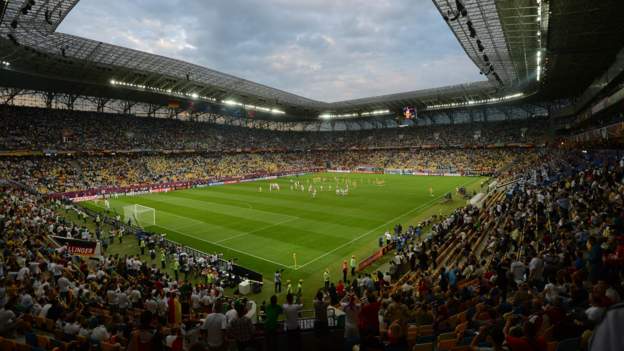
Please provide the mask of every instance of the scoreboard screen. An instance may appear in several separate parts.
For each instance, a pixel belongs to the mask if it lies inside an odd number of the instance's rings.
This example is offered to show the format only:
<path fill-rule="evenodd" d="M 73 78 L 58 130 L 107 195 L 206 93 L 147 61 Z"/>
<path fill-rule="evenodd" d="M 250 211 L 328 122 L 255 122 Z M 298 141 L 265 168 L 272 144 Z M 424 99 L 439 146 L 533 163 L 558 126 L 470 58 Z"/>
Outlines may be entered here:
<path fill-rule="evenodd" d="M 408 120 L 415 119 L 417 118 L 417 111 L 415 107 L 404 107 L 402 113 L 403 111 L 403 117 Z"/>

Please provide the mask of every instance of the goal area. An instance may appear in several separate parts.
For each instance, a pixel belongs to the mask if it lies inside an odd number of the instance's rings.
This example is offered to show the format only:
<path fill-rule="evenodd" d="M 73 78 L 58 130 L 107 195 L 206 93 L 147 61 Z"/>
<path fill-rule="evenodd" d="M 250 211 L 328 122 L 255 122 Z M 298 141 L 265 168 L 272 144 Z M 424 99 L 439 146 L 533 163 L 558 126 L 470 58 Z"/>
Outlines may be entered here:
<path fill-rule="evenodd" d="M 134 225 L 141 227 L 146 227 L 155 225 L 155 209 L 150 207 L 134 204 L 135 205 L 124 206 L 123 209 L 124 215 L 124 219 L 125 223 L 129 222 Z"/>

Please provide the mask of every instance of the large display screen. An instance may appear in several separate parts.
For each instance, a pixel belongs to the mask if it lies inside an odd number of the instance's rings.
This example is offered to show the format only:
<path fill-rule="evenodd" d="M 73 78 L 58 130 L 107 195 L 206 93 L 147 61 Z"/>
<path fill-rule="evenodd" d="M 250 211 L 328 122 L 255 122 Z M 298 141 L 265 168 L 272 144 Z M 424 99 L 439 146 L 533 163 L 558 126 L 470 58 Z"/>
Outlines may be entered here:
<path fill-rule="evenodd" d="M 409 120 L 418 118 L 417 117 L 417 111 L 415 107 L 404 107 L 403 110 L 403 116 L 404 118 Z"/>

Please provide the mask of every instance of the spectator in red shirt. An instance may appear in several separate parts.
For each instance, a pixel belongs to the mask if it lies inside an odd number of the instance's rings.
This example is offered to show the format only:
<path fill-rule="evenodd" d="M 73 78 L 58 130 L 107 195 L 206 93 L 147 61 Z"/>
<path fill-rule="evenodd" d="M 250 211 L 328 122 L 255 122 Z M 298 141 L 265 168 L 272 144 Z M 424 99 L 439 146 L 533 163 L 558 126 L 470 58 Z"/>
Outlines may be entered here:
<path fill-rule="evenodd" d="M 378 299 L 375 293 L 367 290 L 366 295 L 368 303 L 363 306 L 360 314 L 359 325 L 360 333 L 364 336 L 373 335 L 377 335 L 379 330 L 379 320 L 378 315 L 381 304 Z"/>
<path fill-rule="evenodd" d="M 344 297 L 345 293 L 345 286 L 342 280 L 340 280 L 336 286 L 336 292 L 339 298 L 341 299 Z"/>
<path fill-rule="evenodd" d="M 542 336 L 537 336 L 538 329 L 538 321 L 539 317 L 535 315 L 532 315 L 523 323 L 517 319 L 521 317 L 511 316 L 507 319 L 504 330 L 506 337 L 506 343 L 512 351 L 547 351 L 547 343 Z"/>

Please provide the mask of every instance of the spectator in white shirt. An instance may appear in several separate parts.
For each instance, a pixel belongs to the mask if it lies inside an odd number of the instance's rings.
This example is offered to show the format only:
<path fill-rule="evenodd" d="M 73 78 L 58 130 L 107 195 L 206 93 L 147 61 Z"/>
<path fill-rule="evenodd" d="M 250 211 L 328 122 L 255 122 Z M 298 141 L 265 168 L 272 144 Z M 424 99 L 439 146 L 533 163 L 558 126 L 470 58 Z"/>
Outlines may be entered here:
<path fill-rule="evenodd" d="M 125 291 L 122 291 L 117 294 L 117 300 L 118 308 L 122 311 L 130 307 L 130 301 Z"/>
<path fill-rule="evenodd" d="M 510 266 L 510 272 L 512 273 L 514 281 L 519 284 L 525 281 L 525 272 L 526 268 L 524 263 L 520 260 L 515 260 L 517 261 L 512 262 Z"/>
<path fill-rule="evenodd" d="M 544 266 L 544 262 L 542 258 L 537 255 L 531 259 L 529 263 L 529 279 L 532 281 L 541 281 L 543 276 Z"/>
<path fill-rule="evenodd" d="M 91 335 L 91 340 L 100 342 L 103 341 L 107 340 L 110 338 L 110 334 L 108 332 L 106 328 L 103 324 L 101 324 L 92 330 Z"/>
<path fill-rule="evenodd" d="M 347 344 L 347 349 L 351 349 L 359 340 L 359 330 L 358 325 L 359 319 L 359 315 L 361 311 L 361 303 L 359 299 L 355 294 L 351 292 L 344 297 L 340 302 L 341 308 L 345 313 L 345 326 L 344 337 Z"/>
<path fill-rule="evenodd" d="M 8 337 L 12 336 L 17 324 L 16 320 L 16 316 L 14 312 L 10 310 L 0 306 L 0 336 Z"/>
<path fill-rule="evenodd" d="M 191 305 L 192 309 L 199 309 L 200 307 L 200 296 L 196 289 L 194 287 L 193 290 L 191 294 Z"/>
<path fill-rule="evenodd" d="M 287 294 L 286 298 L 288 302 L 282 306 L 286 320 L 286 327 L 288 339 L 288 349 L 297 350 L 301 349 L 301 344 L 299 328 L 298 320 L 299 312 L 303 309 L 303 304 L 294 304 L 293 302 L 294 296 L 291 294 Z"/>
<path fill-rule="evenodd" d="M 62 276 L 58 279 L 57 284 L 61 297 L 65 298 L 67 295 L 69 291 L 71 284 L 71 283 L 68 278 L 64 277 L 66 276 Z"/>
<path fill-rule="evenodd" d="M 30 276 L 30 269 L 27 267 L 23 267 L 18 270 L 16 280 L 22 282 L 20 281 L 28 280 Z"/>
<path fill-rule="evenodd" d="M 231 322 L 239 318 L 238 314 L 235 308 L 234 303 L 232 303 L 230 307 L 231 307 L 225 314 L 227 325 L 228 329 L 231 323 Z"/>
<path fill-rule="evenodd" d="M 225 331 L 227 327 L 226 319 L 225 315 L 221 313 L 222 305 L 218 299 L 213 305 L 212 312 L 208 314 L 201 328 L 202 330 L 206 331 L 207 335 L 206 341 L 208 345 L 211 349 L 217 349 L 221 348 L 224 344 L 225 338 Z"/>
<path fill-rule="evenodd" d="M 77 335 L 80 331 L 81 327 L 80 323 L 79 323 L 75 320 L 69 319 L 63 328 L 63 332 L 67 335 Z"/>
<path fill-rule="evenodd" d="M 23 294 L 20 299 L 20 303 L 25 310 L 29 311 L 33 306 L 34 302 L 32 296 L 27 292 Z"/>

